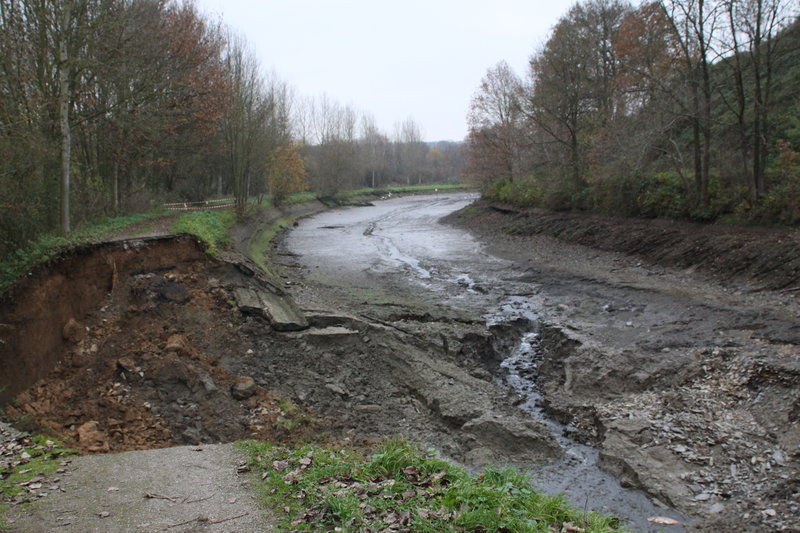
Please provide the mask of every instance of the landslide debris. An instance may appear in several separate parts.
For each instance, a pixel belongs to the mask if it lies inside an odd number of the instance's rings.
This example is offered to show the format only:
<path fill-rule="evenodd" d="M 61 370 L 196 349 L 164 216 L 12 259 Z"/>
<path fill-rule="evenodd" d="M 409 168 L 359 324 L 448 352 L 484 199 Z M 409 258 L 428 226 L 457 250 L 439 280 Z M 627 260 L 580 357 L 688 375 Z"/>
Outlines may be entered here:
<path fill-rule="evenodd" d="M 223 261 L 210 258 L 194 240 L 182 237 L 125 241 L 85 248 L 68 257 L 68 268 L 58 262 L 35 273 L 35 283 L 13 288 L 14 302 L 4 301 L 7 345 L 34 346 L 30 319 L 46 300 L 52 302 L 51 324 L 35 324 L 57 332 L 41 355 L 36 377 L 9 375 L 22 389 L 5 408 L 7 418 L 28 429 L 54 434 L 83 453 L 100 453 L 253 438 L 274 440 L 329 436 L 358 442 L 402 434 L 437 447 L 452 457 L 486 464 L 497 460 L 542 461 L 562 454 L 546 428 L 512 406 L 487 372 L 477 372 L 479 361 L 494 360 L 493 333 L 480 324 L 454 323 L 445 354 L 440 333 L 431 336 L 329 309 L 300 310 L 285 293 L 241 260 Z M 25 352 L 3 351 L 3 368 L 10 370 Z M 79 301 L 63 301 L 47 287 L 63 288 L 65 297 Z M 458 366 L 457 359 L 475 360 L 475 366 Z"/>

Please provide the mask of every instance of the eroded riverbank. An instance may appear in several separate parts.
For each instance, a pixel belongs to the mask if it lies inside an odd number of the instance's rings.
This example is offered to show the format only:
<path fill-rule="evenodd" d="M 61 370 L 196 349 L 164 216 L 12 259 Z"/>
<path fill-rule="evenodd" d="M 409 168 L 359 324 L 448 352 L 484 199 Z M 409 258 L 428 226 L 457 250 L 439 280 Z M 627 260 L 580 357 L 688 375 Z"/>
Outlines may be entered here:
<path fill-rule="evenodd" d="M 530 469 L 552 489 L 572 491 L 575 505 L 619 513 L 639 530 L 660 528 L 646 519 L 665 512 L 640 495 L 620 490 L 625 502 L 616 502 L 594 463 L 615 474 L 625 486 L 638 487 L 696 519 L 689 529 L 762 531 L 797 527 L 797 345 L 793 293 L 752 292 L 745 285 L 717 284 L 693 273 L 654 267 L 632 258 L 535 237 L 505 239 L 490 231 L 491 243 L 436 221 L 472 199 L 466 194 L 400 199 L 374 206 L 327 212 L 301 222 L 273 257 L 283 263 L 284 279 L 266 280 L 241 256 L 219 261 L 202 254 L 202 247 L 186 239 L 134 240 L 86 249 L 72 259 L 86 268 L 37 272 L 32 289 L 72 283 L 51 323 L 50 370 L 9 409 L 17 421 L 63 436 L 84 451 L 125 450 L 254 437 L 276 440 L 312 437 L 360 443 L 401 433 L 433 446 L 447 456 L 467 464 L 512 463 Z M 26 314 L 4 315 L 4 346 L 36 340 L 24 327 Z M 28 312 L 35 313 L 44 293 L 34 291 Z M 72 293 L 92 295 L 76 308 L 69 299 Z M 278 321 L 266 307 L 269 299 L 284 315 Z M 541 409 L 563 426 L 532 416 Z M 297 302 L 301 316 L 290 317 L 292 308 L 287 293 Z M 590 467 L 568 476 L 564 465 Z M 291 244 L 307 231 L 305 249 Z M 5 302 L 20 303 L 25 286 Z M 41 507 L 41 520 L 56 519 Z M 154 249 L 158 261 L 145 260 Z"/>

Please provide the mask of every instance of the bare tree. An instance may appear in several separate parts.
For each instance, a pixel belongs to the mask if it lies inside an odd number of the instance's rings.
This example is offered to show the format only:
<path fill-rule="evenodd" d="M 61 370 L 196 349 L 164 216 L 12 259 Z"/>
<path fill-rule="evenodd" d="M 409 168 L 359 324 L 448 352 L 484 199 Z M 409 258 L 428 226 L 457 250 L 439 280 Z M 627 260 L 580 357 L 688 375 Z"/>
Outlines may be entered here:
<path fill-rule="evenodd" d="M 469 136 L 472 145 L 470 171 L 474 177 L 480 180 L 504 178 L 513 180 L 520 170 L 520 144 L 523 140 L 522 134 L 522 107 L 523 91 L 522 82 L 506 62 L 502 61 L 488 70 L 471 102 L 468 116 Z"/>

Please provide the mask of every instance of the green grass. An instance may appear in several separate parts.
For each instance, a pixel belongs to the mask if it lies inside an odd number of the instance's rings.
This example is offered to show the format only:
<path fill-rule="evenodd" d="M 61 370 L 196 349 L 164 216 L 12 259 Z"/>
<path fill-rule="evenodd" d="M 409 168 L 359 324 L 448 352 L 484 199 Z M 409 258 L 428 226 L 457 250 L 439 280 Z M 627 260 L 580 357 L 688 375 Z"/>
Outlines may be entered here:
<path fill-rule="evenodd" d="M 241 444 L 248 453 L 250 466 L 262 474 L 263 502 L 280 516 L 282 530 L 312 531 L 331 530 L 350 532 L 384 529 L 394 524 L 415 532 L 548 532 L 574 526 L 575 530 L 598 533 L 621 531 L 618 519 L 579 511 L 566 503 L 563 496 L 547 496 L 535 490 L 527 476 L 511 468 L 487 468 L 481 475 L 471 475 L 461 468 L 423 452 L 414 444 L 401 439 L 386 442 L 369 458 L 354 450 L 337 450 L 309 445 L 292 449 L 262 442 L 248 441 Z"/>
<path fill-rule="evenodd" d="M 293 223 L 294 218 L 289 217 L 285 217 L 263 226 L 258 229 L 250 240 L 248 246 L 248 255 L 263 271 L 272 276 L 276 275 L 269 266 L 269 251 L 271 242 L 284 228 Z"/>
<path fill-rule="evenodd" d="M 410 194 L 429 193 L 458 190 L 462 190 L 468 188 L 462 184 L 426 184 L 424 185 L 392 186 L 376 188 L 375 189 L 367 187 L 348 191 L 344 191 L 338 196 L 344 198 L 359 197 L 369 195 L 373 196 L 378 195 L 384 195 L 389 193 L 398 194 Z"/>
<path fill-rule="evenodd" d="M 3 501 L 12 500 L 24 495 L 26 489 L 19 484 L 28 482 L 41 475 L 46 476 L 52 474 L 59 468 L 64 457 L 74 455 L 73 451 L 66 448 L 58 441 L 42 436 L 31 437 L 31 445 L 20 450 L 16 453 L 13 461 L 6 466 L 5 462 L 1 465 L 0 476 L 0 530 L 8 527 L 4 517 L 9 508 Z M 23 457 L 25 453 L 30 457 Z"/>
<path fill-rule="evenodd" d="M 186 233 L 196 236 L 207 244 L 209 254 L 215 256 L 223 249 L 230 245 L 229 231 L 236 221 L 235 211 L 231 208 L 205 211 L 196 211 L 185 214 L 176 219 L 171 228 L 175 233 Z"/>
<path fill-rule="evenodd" d="M 154 217 L 160 215 L 160 212 L 142 213 L 104 219 L 96 224 L 79 226 L 67 237 L 51 234 L 42 235 L 27 246 L 7 255 L 0 263 L 0 288 L 7 286 L 25 272 L 34 266 L 47 261 L 56 256 L 66 248 L 101 239 L 111 233 Z"/>

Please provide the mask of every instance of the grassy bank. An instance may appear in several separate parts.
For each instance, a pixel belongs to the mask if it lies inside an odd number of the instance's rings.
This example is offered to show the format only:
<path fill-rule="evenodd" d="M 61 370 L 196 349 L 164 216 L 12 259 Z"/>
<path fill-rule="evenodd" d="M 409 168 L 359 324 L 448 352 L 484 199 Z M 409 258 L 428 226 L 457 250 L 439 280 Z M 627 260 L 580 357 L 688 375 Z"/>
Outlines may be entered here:
<path fill-rule="evenodd" d="M 149 212 L 109 218 L 93 225 L 79 226 L 67 237 L 50 234 L 41 236 L 26 247 L 17 250 L 0 261 L 0 289 L 8 285 L 32 267 L 45 262 L 59 254 L 61 250 L 90 242 L 101 240 L 109 235 L 128 227 L 142 223 L 164 213 L 158 212 Z"/>
<path fill-rule="evenodd" d="M 384 444 L 369 456 L 355 450 L 306 446 L 292 449 L 249 440 L 242 444 L 249 456 L 249 464 L 262 479 L 261 490 L 264 503 L 280 517 L 281 530 L 304 531 L 388 531 L 443 532 L 549 532 L 553 531 L 608 532 L 623 531 L 617 519 L 579 510 L 567 504 L 563 496 L 549 496 L 535 490 L 526 476 L 511 468 L 488 468 L 479 475 L 471 475 L 461 468 L 423 452 L 416 444 L 394 439 Z"/>
<path fill-rule="evenodd" d="M 229 231 L 236 222 L 236 214 L 232 208 L 203 211 L 195 211 L 180 216 L 172 223 L 171 231 L 175 233 L 185 233 L 193 235 L 206 243 L 208 253 L 214 256 L 230 245 Z"/>

